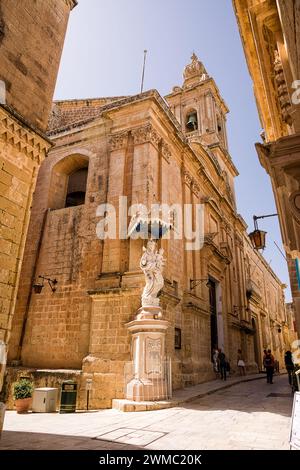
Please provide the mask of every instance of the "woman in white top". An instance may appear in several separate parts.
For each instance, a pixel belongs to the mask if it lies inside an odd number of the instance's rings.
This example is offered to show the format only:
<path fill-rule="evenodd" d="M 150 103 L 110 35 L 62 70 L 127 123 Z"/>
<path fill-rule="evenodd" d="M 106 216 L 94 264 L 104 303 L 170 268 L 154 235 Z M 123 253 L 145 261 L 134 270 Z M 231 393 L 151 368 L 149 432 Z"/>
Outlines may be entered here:
<path fill-rule="evenodd" d="M 237 361 L 237 365 L 239 369 L 240 373 L 241 376 L 245 376 L 246 372 L 245 371 L 245 363 L 243 357 L 242 352 L 239 348 L 238 350 Z"/>

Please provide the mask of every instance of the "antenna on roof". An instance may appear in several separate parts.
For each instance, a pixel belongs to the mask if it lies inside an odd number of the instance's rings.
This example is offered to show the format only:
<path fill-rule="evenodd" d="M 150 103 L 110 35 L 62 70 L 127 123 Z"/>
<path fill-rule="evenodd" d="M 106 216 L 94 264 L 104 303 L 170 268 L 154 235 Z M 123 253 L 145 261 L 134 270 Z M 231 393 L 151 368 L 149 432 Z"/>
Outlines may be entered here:
<path fill-rule="evenodd" d="M 143 69 L 142 73 L 141 88 L 140 92 L 142 93 L 143 91 L 144 82 L 145 66 L 146 60 L 147 50 L 144 50 L 144 54 Z"/>

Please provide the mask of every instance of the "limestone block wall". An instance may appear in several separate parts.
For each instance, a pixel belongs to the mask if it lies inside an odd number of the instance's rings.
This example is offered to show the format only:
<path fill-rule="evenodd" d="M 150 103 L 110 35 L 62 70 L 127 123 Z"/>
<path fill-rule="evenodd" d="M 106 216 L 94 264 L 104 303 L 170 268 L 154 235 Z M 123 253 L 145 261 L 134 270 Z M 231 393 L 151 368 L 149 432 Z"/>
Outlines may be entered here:
<path fill-rule="evenodd" d="M 15 118 L 5 109 L 1 107 L 0 112 L 0 339 L 7 344 L 10 336 L 17 292 L 16 289 L 19 283 L 21 266 L 28 226 L 33 192 L 35 186 L 38 168 L 50 145 L 44 138 L 23 126 L 22 122 Z M 2 372 L 0 378 L 0 390 L 1 388 Z"/>
<path fill-rule="evenodd" d="M 44 352 L 41 356 L 42 364 L 48 367 L 80 367 L 82 359 L 88 352 L 90 301 L 87 291 L 93 288 L 101 270 L 102 243 L 96 238 L 96 226 L 99 219 L 95 216 L 98 205 L 105 200 L 106 189 L 107 153 L 105 141 L 98 135 L 95 141 L 72 151 L 64 150 L 48 156 L 41 167 L 38 178 L 25 252 L 25 257 L 22 266 L 22 282 L 19 291 L 9 352 L 9 361 L 20 359 L 19 354 L 20 342 L 24 343 L 25 359 L 33 366 L 37 360 L 36 351 L 44 348 Z M 64 208 L 65 192 L 63 197 L 56 198 L 57 179 L 52 176 L 68 174 L 83 163 L 88 165 L 88 175 L 85 205 L 76 207 Z M 41 294 L 34 294 L 32 287 L 40 274 L 58 280 L 56 293 L 52 293 L 47 282 Z M 64 347 L 63 343 L 64 333 L 68 339 Z M 25 335 L 22 341 L 22 331 L 25 322 Z M 56 347 L 52 347 L 51 342 L 55 337 Z M 40 338 L 44 346 L 39 346 Z"/>
<path fill-rule="evenodd" d="M 43 239 L 35 273 L 58 280 L 57 291 L 53 293 L 46 283 L 41 294 L 32 293 L 22 355 L 22 359 L 27 366 L 52 367 L 56 368 L 65 367 L 81 367 L 82 358 L 88 353 L 89 333 L 90 299 L 86 291 L 84 283 L 80 275 L 84 258 L 80 255 L 86 251 L 85 240 L 81 235 L 83 219 L 82 207 L 78 206 L 49 212 L 44 231 Z"/>
<path fill-rule="evenodd" d="M 103 408 L 111 406 L 111 400 L 114 398 L 123 398 L 126 381 L 126 372 L 130 373 L 131 349 L 131 336 L 127 329 L 126 324 L 133 320 L 135 311 L 140 307 L 140 289 L 120 289 L 119 288 L 91 292 L 92 302 L 92 307 L 90 331 L 90 335 L 89 356 L 85 358 L 82 365 L 83 377 L 83 381 L 93 373 L 94 390 L 91 396 L 91 406 Z"/>
<path fill-rule="evenodd" d="M 0 78 L 6 85 L 6 104 L 13 108 L 30 123 L 40 129 L 45 131 L 50 113 L 55 84 L 70 11 L 76 4 L 76 0 L 51 0 L 47 1 L 23 0 L 17 4 L 10 0 L 1 0 L 0 17 L 1 28 L 0 41 L 0 61 L 1 65 Z"/>

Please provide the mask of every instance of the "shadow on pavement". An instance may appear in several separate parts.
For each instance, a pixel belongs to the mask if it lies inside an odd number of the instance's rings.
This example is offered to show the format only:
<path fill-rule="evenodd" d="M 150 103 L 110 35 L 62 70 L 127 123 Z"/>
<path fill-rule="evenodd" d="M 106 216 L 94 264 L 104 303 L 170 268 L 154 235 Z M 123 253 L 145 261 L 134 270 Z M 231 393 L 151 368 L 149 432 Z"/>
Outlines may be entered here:
<path fill-rule="evenodd" d="M 0 441 L 0 450 L 80 450 L 140 450 L 143 448 L 123 443 L 111 442 L 106 440 L 102 440 L 88 437 L 57 435 L 45 433 L 19 432 L 10 431 L 3 431 Z"/>

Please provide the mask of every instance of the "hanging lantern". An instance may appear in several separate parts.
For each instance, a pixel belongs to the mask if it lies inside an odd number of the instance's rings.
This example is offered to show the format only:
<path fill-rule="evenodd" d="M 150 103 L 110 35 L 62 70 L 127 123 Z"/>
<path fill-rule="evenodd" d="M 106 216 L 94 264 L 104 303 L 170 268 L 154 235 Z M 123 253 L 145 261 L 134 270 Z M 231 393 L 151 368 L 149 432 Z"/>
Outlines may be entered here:
<path fill-rule="evenodd" d="M 266 240 L 266 234 L 267 232 L 257 229 L 255 230 L 249 234 L 249 237 L 251 241 L 253 248 L 256 250 L 264 249 L 266 244 L 265 242 Z"/>

